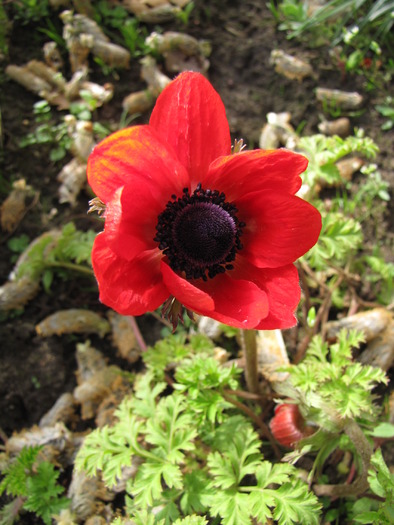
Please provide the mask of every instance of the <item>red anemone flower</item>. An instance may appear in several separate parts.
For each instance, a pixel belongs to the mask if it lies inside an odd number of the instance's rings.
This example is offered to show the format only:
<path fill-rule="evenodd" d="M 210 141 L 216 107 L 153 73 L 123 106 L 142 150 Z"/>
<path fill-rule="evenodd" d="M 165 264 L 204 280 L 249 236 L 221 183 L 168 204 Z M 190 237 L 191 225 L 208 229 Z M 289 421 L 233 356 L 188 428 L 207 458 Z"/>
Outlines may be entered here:
<path fill-rule="evenodd" d="M 231 139 L 224 106 L 218 94 L 205 77 L 197 73 L 187 72 L 181 74 L 167 86 L 157 100 L 148 125 L 133 126 L 114 133 L 95 147 L 88 160 L 88 181 L 94 192 L 106 206 L 104 231 L 95 239 L 92 255 L 93 268 L 98 282 L 101 301 L 121 314 L 137 316 L 156 309 L 164 302 L 173 307 L 173 317 L 178 315 L 184 305 L 186 309 L 236 327 L 247 329 L 266 329 L 287 328 L 295 324 L 294 312 L 300 299 L 300 290 L 296 268 L 292 263 L 316 243 L 321 229 L 321 216 L 315 208 L 295 195 L 301 184 L 300 175 L 306 168 L 308 160 L 301 155 L 285 150 L 256 150 L 231 154 Z"/>

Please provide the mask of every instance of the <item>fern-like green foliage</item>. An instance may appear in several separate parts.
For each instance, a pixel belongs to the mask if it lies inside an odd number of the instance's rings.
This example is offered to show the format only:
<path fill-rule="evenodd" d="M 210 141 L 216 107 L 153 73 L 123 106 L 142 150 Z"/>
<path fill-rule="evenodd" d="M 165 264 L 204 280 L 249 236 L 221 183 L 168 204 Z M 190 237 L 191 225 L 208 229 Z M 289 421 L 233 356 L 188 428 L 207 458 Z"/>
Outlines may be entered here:
<path fill-rule="evenodd" d="M 143 355 L 144 362 L 148 369 L 153 372 L 157 379 L 162 379 L 166 370 L 175 366 L 187 358 L 196 354 L 204 356 L 209 356 L 213 355 L 214 344 L 209 338 L 201 334 L 192 335 L 187 342 L 187 335 L 184 331 L 179 333 L 173 334 L 158 341 L 153 348 L 149 348 Z"/>
<path fill-rule="evenodd" d="M 350 154 L 358 153 L 364 156 L 368 159 L 373 159 L 379 150 L 377 146 L 371 138 L 363 136 L 362 132 L 359 130 L 355 136 L 350 136 L 344 139 L 338 136 L 334 136 L 328 137 L 322 134 L 318 134 L 301 138 L 297 146 L 305 153 L 309 160 L 309 164 L 307 169 L 303 175 L 303 182 L 313 189 L 322 180 L 329 184 L 341 183 L 339 170 L 334 164 L 339 160 Z"/>
<path fill-rule="evenodd" d="M 390 472 L 383 458 L 381 450 L 377 448 L 371 459 L 371 467 L 368 478 L 371 490 L 379 498 L 375 499 L 367 497 L 362 498 L 355 502 L 352 509 L 352 518 L 355 523 L 378 525 L 391 525 L 394 521 L 394 474 Z"/>
<path fill-rule="evenodd" d="M 339 266 L 350 260 L 361 245 L 363 240 L 363 236 L 360 223 L 338 211 L 336 212 L 329 212 L 322 210 L 322 230 L 318 242 L 307 254 L 303 256 L 303 260 L 307 261 L 310 266 L 316 270 L 326 270 L 328 264 L 338 265 Z"/>
<path fill-rule="evenodd" d="M 97 429 L 87 436 L 76 458 L 76 467 L 93 476 L 100 472 L 105 483 L 110 487 L 114 486 L 126 467 L 137 460 L 139 465 L 135 476 L 127 481 L 126 516 L 138 525 L 204 525 L 209 517 L 217 516 L 214 523 L 252 525 L 254 519 L 264 523 L 270 517 L 282 525 L 301 523 L 317 525 L 320 506 L 315 496 L 308 491 L 307 485 L 298 480 L 296 467 L 285 464 L 273 465 L 263 459 L 261 451 L 262 443 L 249 421 L 241 415 L 234 415 L 234 407 L 224 399 L 223 393 L 239 388 L 238 379 L 240 372 L 237 368 L 224 367 L 207 354 L 203 344 L 202 350 L 181 359 L 182 352 L 178 353 L 179 360 L 172 392 L 168 392 L 168 384 L 158 381 L 153 370 L 141 375 L 135 383 L 133 396 L 123 400 L 116 413 L 117 420 L 113 426 Z M 158 362 L 161 370 L 164 364 L 151 354 L 148 358 L 151 367 Z M 167 344 L 179 345 L 171 337 Z M 120 518 L 116 524 L 124 523 Z M 158 347 L 150 352 L 160 351 Z"/>
<path fill-rule="evenodd" d="M 52 522 L 51 516 L 59 514 L 62 509 L 68 507 L 69 502 L 68 498 L 60 496 L 63 492 L 65 488 L 57 483 L 59 472 L 55 470 L 54 465 L 46 461 L 39 461 L 37 457 L 42 447 L 25 447 L 15 459 L 9 463 L 2 473 L 5 476 L 0 484 L 0 495 L 5 492 L 7 495 L 21 499 L 23 509 L 34 513 L 42 519 L 46 525 L 50 525 Z M 0 513 L 0 522 L 4 524 L 12 523 L 16 516 L 9 515 L 7 520 L 7 513 L 12 508 L 12 504 L 5 507 Z"/>
<path fill-rule="evenodd" d="M 283 386 L 284 390 L 290 386 L 289 392 L 300 401 L 300 407 L 308 419 L 310 418 L 321 427 L 331 431 L 340 429 L 346 418 L 375 421 L 380 410 L 374 402 L 374 397 L 371 392 L 378 382 L 387 383 L 387 378 L 381 369 L 355 362 L 352 358 L 352 349 L 360 346 L 364 339 L 363 333 L 353 331 L 342 330 L 339 334 L 338 341 L 330 346 L 318 335 L 313 338 L 302 363 L 287 369 L 290 375 L 288 384 Z"/>
<path fill-rule="evenodd" d="M 210 496 L 204 499 L 209 502 L 210 513 L 221 517 L 221 524 L 226 525 L 251 525 L 253 517 L 259 522 L 265 523 L 269 518 L 274 519 L 281 525 L 297 523 L 314 524 L 319 524 L 319 506 L 314 495 L 308 491 L 307 485 L 296 479 L 296 472 L 292 466 L 287 464 L 273 464 L 263 460 L 260 451 L 260 440 L 249 424 L 242 424 L 231 440 L 214 442 L 219 445 L 219 449 L 208 456 L 208 463 L 209 471 L 213 479 L 210 483 Z M 253 484 L 249 479 L 254 479 Z"/>
<path fill-rule="evenodd" d="M 188 407 L 194 411 L 196 417 L 201 424 L 206 420 L 210 420 L 213 424 L 217 418 L 218 422 L 223 420 L 222 415 L 223 410 L 231 406 L 223 397 L 221 393 L 224 389 L 235 390 L 240 386 L 238 380 L 241 370 L 234 365 L 227 368 L 219 368 L 216 360 L 211 357 L 196 356 L 194 359 L 178 368 L 175 376 L 177 381 L 175 388 L 180 391 L 188 393 Z"/>
<path fill-rule="evenodd" d="M 81 271 L 85 273 L 90 273 L 91 269 L 91 251 L 96 233 L 90 230 L 85 232 L 76 229 L 74 223 L 68 223 L 63 227 L 61 231 L 50 231 L 35 239 L 26 249 L 23 253 L 15 272 L 15 278 L 16 280 L 26 276 L 35 281 L 42 280 L 45 289 L 49 289 L 55 272 L 65 277 L 68 270 Z"/>

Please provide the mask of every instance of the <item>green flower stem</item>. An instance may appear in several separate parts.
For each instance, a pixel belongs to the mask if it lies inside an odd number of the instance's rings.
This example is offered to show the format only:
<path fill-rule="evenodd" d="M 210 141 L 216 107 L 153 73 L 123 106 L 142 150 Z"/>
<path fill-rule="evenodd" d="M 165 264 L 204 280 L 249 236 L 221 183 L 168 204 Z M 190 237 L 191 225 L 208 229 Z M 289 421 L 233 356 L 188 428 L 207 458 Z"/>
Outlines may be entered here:
<path fill-rule="evenodd" d="M 256 394 L 259 393 L 258 373 L 257 360 L 257 345 L 256 330 L 241 330 L 242 345 L 244 354 L 245 362 L 245 375 L 247 387 L 249 391 Z"/>
<path fill-rule="evenodd" d="M 79 273 L 83 273 L 92 277 L 94 277 L 93 270 L 90 268 L 78 264 L 65 262 L 51 262 L 46 264 L 47 267 L 57 267 L 79 272 Z"/>
<path fill-rule="evenodd" d="M 357 496 L 362 494 L 369 488 L 368 475 L 368 471 L 370 467 L 370 462 L 373 451 L 373 448 L 367 439 L 359 425 L 354 421 L 349 419 L 344 426 L 344 431 L 352 441 L 361 459 L 361 466 L 358 478 L 352 484 L 324 485 L 316 485 L 313 487 L 315 494 L 319 496 L 342 497 Z"/>

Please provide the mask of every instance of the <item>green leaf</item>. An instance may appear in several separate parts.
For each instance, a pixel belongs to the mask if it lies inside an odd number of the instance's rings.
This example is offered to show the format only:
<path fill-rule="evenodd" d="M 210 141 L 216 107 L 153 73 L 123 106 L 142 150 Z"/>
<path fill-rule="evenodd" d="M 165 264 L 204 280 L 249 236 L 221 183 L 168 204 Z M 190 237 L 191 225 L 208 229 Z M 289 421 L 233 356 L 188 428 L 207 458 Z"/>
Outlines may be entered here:
<path fill-rule="evenodd" d="M 77 470 L 85 470 L 90 477 L 96 475 L 98 471 L 102 472 L 103 479 L 108 487 L 113 487 L 121 476 L 123 467 L 131 466 L 132 456 L 138 453 L 134 446 L 137 441 L 137 437 L 142 423 L 137 421 L 135 417 L 132 416 L 127 419 L 127 424 L 124 419 L 119 426 L 110 427 L 106 426 L 95 430 L 88 435 L 85 439 L 83 447 L 78 452 L 75 462 Z M 128 433 L 124 432 L 124 425 L 127 425 Z"/>
<path fill-rule="evenodd" d="M 190 514 L 194 512 L 201 513 L 205 510 L 205 506 L 204 499 L 210 495 L 210 492 L 208 488 L 209 480 L 204 470 L 198 470 L 198 465 L 195 465 L 195 467 L 191 472 L 184 474 L 183 484 L 184 482 L 183 494 L 180 501 L 180 505 L 181 509 L 184 514 Z"/>
<path fill-rule="evenodd" d="M 208 525 L 208 521 L 203 517 L 195 515 L 191 515 L 190 516 L 186 516 L 186 517 L 181 519 L 177 519 L 173 524 L 174 525 Z"/>
<path fill-rule="evenodd" d="M 314 269 L 321 270 L 326 269 L 327 263 L 336 264 L 341 264 L 349 258 L 360 246 L 363 240 L 363 236 L 360 224 L 350 217 L 344 215 L 340 212 L 322 212 L 322 230 L 318 242 L 304 257 Z"/>
<path fill-rule="evenodd" d="M 53 281 L 54 275 L 52 270 L 48 269 L 44 271 L 42 277 L 42 283 L 44 288 L 46 292 L 49 292 Z"/>
<path fill-rule="evenodd" d="M 185 455 L 181 452 L 194 450 L 195 446 L 193 440 L 196 435 L 196 430 L 192 423 L 192 417 L 190 413 L 185 413 L 185 398 L 180 395 L 175 394 L 161 399 L 157 405 L 154 419 L 149 419 L 147 422 L 145 439 L 149 443 L 157 446 L 152 451 L 165 459 L 169 463 L 180 463 Z"/>
<path fill-rule="evenodd" d="M 250 517 L 250 504 L 249 495 L 238 492 L 234 489 L 230 491 L 220 491 L 216 492 L 212 499 L 210 506 L 210 513 L 213 515 L 220 516 L 222 525 L 252 525 L 252 521 Z"/>
<path fill-rule="evenodd" d="M 27 498 L 23 505 L 25 509 L 34 512 L 41 517 L 46 525 L 51 525 L 52 521 L 51 516 L 60 513 L 61 510 L 68 507 L 70 502 L 67 498 L 58 496 L 64 491 L 64 487 L 57 484 L 57 479 L 59 474 L 51 463 L 44 461 L 38 465 L 36 472 L 33 476 L 29 477 L 27 481 Z"/>
<path fill-rule="evenodd" d="M 375 437 L 387 439 L 389 439 L 394 437 L 394 425 L 390 423 L 386 422 L 382 422 L 377 425 L 373 430 L 371 434 Z"/>
<path fill-rule="evenodd" d="M 277 489 L 270 491 L 275 501 L 276 506 L 272 516 L 277 520 L 279 525 L 291 525 L 295 523 L 301 523 L 304 525 L 319 525 L 319 511 L 321 507 L 316 497 L 313 493 L 309 492 L 306 485 L 300 481 L 292 481 L 294 482 L 283 485 Z"/>
<path fill-rule="evenodd" d="M 139 508 L 152 507 L 161 497 L 164 488 L 162 483 L 164 480 L 169 488 L 174 487 L 178 489 L 182 488 L 182 475 L 179 466 L 170 464 L 158 458 L 157 462 L 152 459 L 147 461 L 140 466 L 132 487 L 132 493 L 136 504 Z"/>
<path fill-rule="evenodd" d="M 261 463 L 260 442 L 257 435 L 249 424 L 241 429 L 233 436 L 232 440 L 226 443 L 221 452 L 213 452 L 208 457 L 208 464 L 209 470 L 213 477 L 212 487 L 227 489 L 234 485 L 238 485 L 245 476 L 255 473 L 256 469 Z"/>
<path fill-rule="evenodd" d="M 17 497 L 18 496 L 27 496 L 27 487 L 26 485 L 28 477 L 31 473 L 38 454 L 42 447 L 35 446 L 33 447 L 24 447 L 16 458 L 13 459 L 2 471 L 4 477 L 0 484 L 0 496 L 4 491 L 9 495 Z"/>

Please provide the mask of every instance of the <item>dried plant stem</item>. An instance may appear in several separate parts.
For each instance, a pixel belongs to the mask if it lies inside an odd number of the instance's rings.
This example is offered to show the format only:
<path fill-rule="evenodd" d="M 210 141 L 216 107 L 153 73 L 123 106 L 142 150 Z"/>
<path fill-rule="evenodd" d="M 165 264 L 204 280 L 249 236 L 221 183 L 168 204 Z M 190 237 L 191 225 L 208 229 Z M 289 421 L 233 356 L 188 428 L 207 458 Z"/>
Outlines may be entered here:
<path fill-rule="evenodd" d="M 241 333 L 242 342 L 242 346 L 244 354 L 245 362 L 245 375 L 247 387 L 250 392 L 257 394 L 259 393 L 258 373 L 257 360 L 257 347 L 256 330 L 242 330 Z"/>
<path fill-rule="evenodd" d="M 344 427 L 344 430 L 354 444 L 356 449 L 360 456 L 361 460 L 361 469 L 358 477 L 352 484 L 324 485 L 315 485 L 313 488 L 315 493 L 319 496 L 329 496 L 335 498 L 340 497 L 357 496 L 363 494 L 369 487 L 368 478 L 368 470 L 370 466 L 370 461 L 373 450 L 372 446 L 365 436 L 362 430 L 356 422 L 352 420 L 348 420 Z"/>

